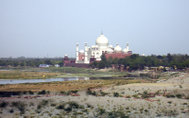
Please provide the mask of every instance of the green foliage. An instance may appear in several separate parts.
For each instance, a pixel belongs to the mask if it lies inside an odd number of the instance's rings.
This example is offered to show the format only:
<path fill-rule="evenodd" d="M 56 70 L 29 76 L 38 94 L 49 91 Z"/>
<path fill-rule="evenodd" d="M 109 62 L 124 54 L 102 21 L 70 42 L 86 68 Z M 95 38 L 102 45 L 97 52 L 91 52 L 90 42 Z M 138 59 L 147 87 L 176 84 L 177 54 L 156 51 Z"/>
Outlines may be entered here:
<path fill-rule="evenodd" d="M 171 94 L 167 94 L 166 97 L 169 98 L 175 98 L 175 95 Z"/>
<path fill-rule="evenodd" d="M 40 113 L 42 108 L 46 107 L 49 103 L 49 101 L 47 100 L 42 100 L 37 106 L 36 112 L 39 113 Z"/>
<path fill-rule="evenodd" d="M 176 95 L 177 98 L 181 98 L 185 95 L 181 94 L 176 94 Z"/>
<path fill-rule="evenodd" d="M 120 110 L 109 112 L 108 114 L 108 118 L 129 118 L 129 116 L 125 114 L 123 110 L 122 109 L 118 109 Z"/>
<path fill-rule="evenodd" d="M 79 90 L 71 90 L 71 92 L 76 94 L 78 91 Z"/>
<path fill-rule="evenodd" d="M 89 65 L 93 68 L 98 68 L 102 69 L 106 67 L 110 67 L 111 65 L 110 61 L 112 60 L 107 60 L 104 53 L 103 55 L 102 53 L 101 60 L 100 62 L 94 62 L 91 64 Z"/>
<path fill-rule="evenodd" d="M 4 102 L 4 100 L 1 104 L 0 102 L 0 108 L 5 108 L 8 104 L 8 102 Z"/>
<path fill-rule="evenodd" d="M 57 106 L 56 109 L 60 109 L 58 110 L 62 109 L 67 112 L 70 112 L 74 109 L 78 109 L 78 108 L 82 109 L 85 107 L 81 105 L 80 105 L 77 103 L 73 101 L 69 101 L 71 102 L 64 103 Z"/>
<path fill-rule="evenodd" d="M 29 91 L 27 92 L 31 95 L 35 94 L 33 93 L 35 92 Z"/>
<path fill-rule="evenodd" d="M 31 58 L 19 57 L 17 58 L 0 58 L 0 66 L 11 66 L 15 67 L 20 66 L 24 66 L 37 67 L 41 64 L 47 64 L 51 65 L 60 64 L 58 65 L 63 66 L 63 62 L 62 58 Z"/>
<path fill-rule="evenodd" d="M 140 96 L 143 98 L 149 98 L 149 95 L 147 91 L 144 91 L 142 95 Z"/>
<path fill-rule="evenodd" d="M 101 90 L 100 89 L 100 94 L 101 96 L 105 96 L 109 94 L 107 93 L 106 93 Z"/>
<path fill-rule="evenodd" d="M 113 94 L 114 97 L 119 97 L 119 93 L 115 92 Z"/>
<path fill-rule="evenodd" d="M 42 100 L 40 103 L 40 105 L 45 106 L 50 102 L 47 100 Z"/>
<path fill-rule="evenodd" d="M 20 112 L 20 114 L 24 114 L 25 112 L 25 106 L 27 105 L 22 102 L 12 102 L 12 106 L 17 108 Z"/>
<path fill-rule="evenodd" d="M 99 107 L 98 109 L 97 107 L 97 112 L 96 117 L 105 118 L 129 118 L 129 116 L 125 113 L 123 108 L 121 107 L 118 109 L 117 110 L 115 109 L 112 111 L 107 111 L 103 108 Z"/>
<path fill-rule="evenodd" d="M 12 113 L 15 111 L 12 109 L 10 109 L 9 112 Z"/>
<path fill-rule="evenodd" d="M 132 96 L 135 98 L 139 98 L 138 94 L 136 94 Z"/>
<path fill-rule="evenodd" d="M 103 115 L 106 111 L 105 109 L 101 108 L 99 108 L 98 111 L 99 115 Z"/>
<path fill-rule="evenodd" d="M 49 94 L 49 91 L 41 90 L 43 91 L 39 91 L 38 94 L 39 95 Z"/>
<path fill-rule="evenodd" d="M 64 109 L 65 104 L 61 104 L 57 106 L 56 109 Z"/>
<path fill-rule="evenodd" d="M 72 90 L 68 91 L 61 91 L 60 94 L 65 95 L 69 95 L 73 93 L 73 94 L 77 94 L 78 92 L 78 90 Z"/>
<path fill-rule="evenodd" d="M 96 91 L 93 91 L 89 88 L 88 88 L 86 93 L 88 94 L 86 95 L 90 95 L 97 96 L 97 95 Z"/>
<path fill-rule="evenodd" d="M 161 66 L 168 67 L 172 67 L 172 69 L 181 69 L 188 68 L 189 66 L 189 57 L 188 55 L 174 54 L 161 55 L 141 56 L 137 54 L 134 54 L 129 57 L 124 58 L 120 59 L 114 59 L 110 58 L 106 59 L 105 55 L 102 55 L 101 57 L 101 61 L 99 62 L 93 62 L 91 65 L 91 67 L 96 68 L 100 68 L 111 67 L 112 64 L 123 65 L 126 67 L 129 67 L 130 72 L 132 70 L 144 69 L 145 65 L 147 67 L 156 67 Z M 165 71 L 167 70 L 165 69 L 164 69 Z"/>

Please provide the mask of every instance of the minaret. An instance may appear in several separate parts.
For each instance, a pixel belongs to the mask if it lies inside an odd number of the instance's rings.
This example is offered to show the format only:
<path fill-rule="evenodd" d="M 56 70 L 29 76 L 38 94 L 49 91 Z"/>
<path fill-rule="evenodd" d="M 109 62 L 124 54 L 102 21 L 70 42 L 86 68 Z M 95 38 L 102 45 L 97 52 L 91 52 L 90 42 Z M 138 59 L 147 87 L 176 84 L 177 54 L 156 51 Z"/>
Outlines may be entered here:
<path fill-rule="evenodd" d="M 75 63 L 78 63 L 79 59 L 79 44 L 77 42 L 76 47 L 76 59 Z"/>
<path fill-rule="evenodd" d="M 127 42 L 126 47 L 127 53 L 129 50 L 129 44 Z"/>
<path fill-rule="evenodd" d="M 101 30 L 101 35 L 103 35 L 103 30 Z"/>
<path fill-rule="evenodd" d="M 85 55 L 84 59 L 84 63 L 88 64 L 89 63 L 88 56 L 88 50 L 87 43 L 85 43 L 85 47 L 84 54 Z"/>

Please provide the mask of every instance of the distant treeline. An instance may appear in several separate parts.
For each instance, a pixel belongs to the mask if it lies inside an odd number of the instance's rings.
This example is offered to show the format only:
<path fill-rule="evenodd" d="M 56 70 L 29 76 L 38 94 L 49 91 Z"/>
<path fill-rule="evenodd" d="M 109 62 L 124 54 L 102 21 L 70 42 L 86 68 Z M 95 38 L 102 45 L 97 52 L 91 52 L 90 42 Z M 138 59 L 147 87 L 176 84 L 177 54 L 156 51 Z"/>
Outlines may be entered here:
<path fill-rule="evenodd" d="M 138 54 L 134 54 L 129 57 L 124 58 L 120 59 L 111 59 L 113 58 L 106 59 L 105 55 L 102 55 L 101 58 L 102 60 L 99 62 L 94 62 L 91 64 L 89 65 L 93 68 L 99 68 L 112 67 L 112 64 L 119 65 L 124 65 L 125 68 L 129 67 L 130 70 L 133 70 L 144 69 L 144 67 L 160 67 L 158 66 L 170 67 L 180 69 L 189 68 L 189 57 L 186 53 L 186 55 L 178 54 L 157 55 L 145 56 L 141 56 Z M 0 58 L 0 66 L 11 66 L 15 67 L 20 66 L 24 66 L 37 67 L 41 64 L 45 64 L 52 65 L 58 64 L 61 66 L 63 66 L 63 58 L 59 57 L 60 58 L 30 58 L 21 57 L 17 58 Z"/>
<path fill-rule="evenodd" d="M 31 58 L 20 57 L 16 58 L 0 58 L 0 66 L 11 66 L 15 67 L 20 66 L 26 66 L 37 67 L 41 64 L 45 64 L 52 65 L 59 64 L 61 67 L 63 64 L 63 58 Z"/>
<path fill-rule="evenodd" d="M 93 62 L 91 65 L 91 67 L 96 68 L 100 68 L 111 67 L 113 63 L 114 64 L 119 65 L 124 65 L 125 69 L 127 67 L 129 67 L 130 70 L 133 70 L 144 69 L 144 67 L 160 67 L 158 66 L 170 67 L 180 69 L 188 68 L 189 66 L 189 57 L 186 53 L 186 55 L 176 54 L 158 55 L 145 56 L 141 56 L 138 54 L 134 54 L 129 57 L 128 57 L 121 59 L 111 59 L 113 58 L 106 59 L 105 55 L 102 55 L 101 57 L 102 61 L 98 62 Z"/>

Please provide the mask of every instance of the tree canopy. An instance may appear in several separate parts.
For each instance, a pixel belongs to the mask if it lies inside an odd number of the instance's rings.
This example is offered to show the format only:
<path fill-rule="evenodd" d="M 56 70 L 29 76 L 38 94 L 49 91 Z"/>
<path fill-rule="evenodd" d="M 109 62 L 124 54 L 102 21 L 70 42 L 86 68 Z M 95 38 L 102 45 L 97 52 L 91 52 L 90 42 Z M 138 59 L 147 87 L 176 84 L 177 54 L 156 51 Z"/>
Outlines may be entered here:
<path fill-rule="evenodd" d="M 147 67 L 156 67 L 160 66 L 178 68 L 176 69 L 181 69 L 188 68 L 189 66 L 189 56 L 187 55 L 175 54 L 159 55 L 141 56 L 138 54 L 133 54 L 131 56 L 119 59 L 115 58 L 115 59 L 110 58 L 106 59 L 105 55 L 102 55 L 101 57 L 101 61 L 99 62 L 95 62 L 91 64 L 92 67 L 101 68 L 110 67 L 113 65 L 111 64 L 124 65 L 125 67 L 129 67 L 132 70 L 144 69 L 145 65 Z"/>
<path fill-rule="evenodd" d="M 62 58 L 28 58 L 20 57 L 18 58 L 0 58 L 0 66 L 14 66 L 12 67 L 21 66 L 26 66 L 37 67 L 41 64 L 46 64 L 50 65 L 59 64 L 61 66 L 63 65 L 63 61 Z"/>

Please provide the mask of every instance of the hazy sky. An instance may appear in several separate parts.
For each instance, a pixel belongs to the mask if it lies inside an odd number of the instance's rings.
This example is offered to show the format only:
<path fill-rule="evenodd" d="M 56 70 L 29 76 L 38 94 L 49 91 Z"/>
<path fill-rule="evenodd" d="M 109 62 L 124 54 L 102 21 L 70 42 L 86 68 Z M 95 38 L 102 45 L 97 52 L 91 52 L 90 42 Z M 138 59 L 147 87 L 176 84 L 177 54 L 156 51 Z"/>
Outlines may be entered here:
<path fill-rule="evenodd" d="M 189 54 L 189 0 L 0 0 L 0 57 L 17 57 L 21 56 L 30 57 L 52 57 L 62 57 L 66 54 L 73 57 L 75 56 L 75 45 L 77 41 L 80 45 L 80 49 L 84 47 L 84 42 L 88 42 L 90 46 L 94 44 L 96 39 L 100 34 L 101 30 L 103 30 L 105 36 L 109 39 L 109 43 L 115 46 L 117 42 L 123 49 L 128 41 L 130 48 L 134 53 L 145 54 L 147 55 L 152 54 L 161 54 L 174 53 Z"/>

